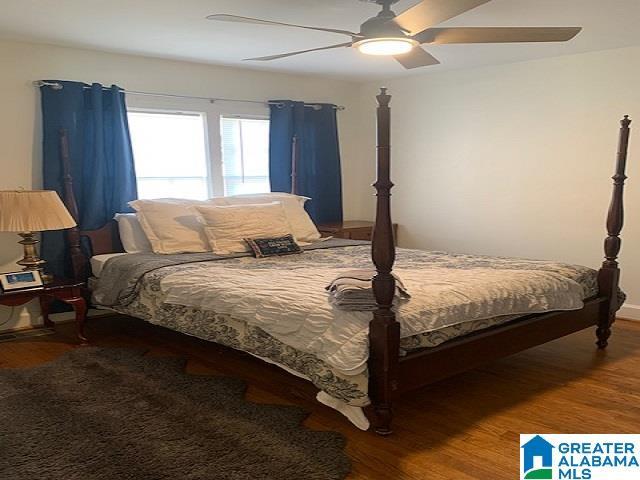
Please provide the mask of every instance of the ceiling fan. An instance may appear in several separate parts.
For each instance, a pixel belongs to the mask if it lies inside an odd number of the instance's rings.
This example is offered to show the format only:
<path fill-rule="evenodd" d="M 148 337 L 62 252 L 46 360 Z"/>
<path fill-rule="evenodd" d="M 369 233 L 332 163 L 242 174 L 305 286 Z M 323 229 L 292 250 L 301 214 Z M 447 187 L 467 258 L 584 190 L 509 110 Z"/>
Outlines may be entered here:
<path fill-rule="evenodd" d="M 269 61 L 310 52 L 347 47 L 356 47 L 362 54 L 392 56 L 408 70 L 440 63 L 436 58 L 422 48 L 421 44 L 499 43 L 530 42 L 561 42 L 570 40 L 581 31 L 581 27 L 454 27 L 434 28 L 434 26 L 490 1 L 491 0 L 424 0 L 397 16 L 390 7 L 400 0 L 361 0 L 376 3 L 382 6 L 382 12 L 362 23 L 359 33 L 338 29 L 298 25 L 226 14 L 215 14 L 205 17 L 210 20 L 292 27 L 341 34 L 351 37 L 351 41 L 329 46 L 261 57 L 244 59 L 250 61 Z"/>

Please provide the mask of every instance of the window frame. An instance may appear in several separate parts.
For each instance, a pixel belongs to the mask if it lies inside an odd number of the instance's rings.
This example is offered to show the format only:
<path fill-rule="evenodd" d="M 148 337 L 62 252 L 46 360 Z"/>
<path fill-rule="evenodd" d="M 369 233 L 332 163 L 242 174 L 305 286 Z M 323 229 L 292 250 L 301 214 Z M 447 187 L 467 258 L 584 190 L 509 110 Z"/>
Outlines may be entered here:
<path fill-rule="evenodd" d="M 263 120 L 270 121 L 270 117 L 267 115 L 236 114 L 223 114 L 219 116 L 220 134 L 220 146 L 221 164 L 222 186 L 223 196 L 225 191 L 224 180 L 224 162 L 222 144 L 222 134 L 223 130 L 222 126 L 224 118 L 236 119 L 241 120 L 245 119 L 250 120 Z M 269 180 L 269 176 L 267 176 L 267 180 Z"/>
<path fill-rule="evenodd" d="M 127 95 L 126 100 L 127 111 L 137 111 L 151 113 L 178 113 L 203 115 L 205 132 L 206 154 L 208 181 L 208 191 L 210 197 L 224 196 L 225 189 L 224 185 L 222 149 L 222 117 L 270 120 L 269 108 L 266 104 L 219 102 L 186 98 L 164 97 L 148 95 Z"/>

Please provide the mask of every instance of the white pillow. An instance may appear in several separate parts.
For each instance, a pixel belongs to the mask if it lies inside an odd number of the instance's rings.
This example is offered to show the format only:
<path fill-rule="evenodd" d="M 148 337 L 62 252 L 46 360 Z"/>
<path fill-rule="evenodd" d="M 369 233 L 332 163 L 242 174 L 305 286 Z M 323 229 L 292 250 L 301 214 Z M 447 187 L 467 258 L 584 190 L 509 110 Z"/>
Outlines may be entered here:
<path fill-rule="evenodd" d="M 288 220 L 291 226 L 293 234 L 297 242 L 303 244 L 318 241 L 322 236 L 304 208 L 304 204 L 310 198 L 279 192 L 273 192 L 271 193 L 239 195 L 234 196 L 224 197 L 228 205 L 257 204 L 264 204 L 271 203 L 275 201 L 282 203 Z M 221 199 L 211 199 L 214 200 L 223 200 Z"/>
<path fill-rule="evenodd" d="M 136 200 L 128 203 L 135 210 L 143 230 L 152 247 L 154 253 L 166 254 L 183 253 L 197 253 L 211 251 L 201 222 L 197 213 L 193 208 L 196 205 L 211 205 L 205 201 L 174 199 L 163 199 L 159 200 Z"/>
<path fill-rule="evenodd" d="M 142 253 L 153 252 L 152 247 L 144 232 L 140 223 L 135 213 L 128 213 L 126 214 L 120 213 L 115 215 L 115 219 L 118 223 L 119 236 L 125 252 L 130 253 Z"/>
<path fill-rule="evenodd" d="M 250 250 L 244 238 L 271 238 L 292 234 L 292 228 L 287 219 L 283 205 L 279 202 L 274 202 L 267 204 L 258 204 L 219 206 L 195 206 L 205 224 L 205 230 L 211 250 L 218 255 L 246 252 Z"/>

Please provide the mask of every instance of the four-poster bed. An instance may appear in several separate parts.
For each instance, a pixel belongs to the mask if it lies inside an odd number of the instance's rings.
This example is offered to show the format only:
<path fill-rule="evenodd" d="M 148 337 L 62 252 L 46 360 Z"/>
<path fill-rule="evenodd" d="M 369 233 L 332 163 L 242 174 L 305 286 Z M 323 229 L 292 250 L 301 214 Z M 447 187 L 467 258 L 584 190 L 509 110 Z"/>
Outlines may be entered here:
<path fill-rule="evenodd" d="M 369 325 L 368 388 L 371 405 L 368 416 L 377 434 L 386 435 L 391 433 L 392 403 L 395 398 L 404 393 L 495 359 L 507 356 L 592 326 L 597 326 L 597 346 L 602 349 L 606 347 L 616 313 L 621 305 L 619 295 L 619 270 L 617 259 L 621 244 L 619 236 L 623 225 L 623 193 L 630 120 L 626 116 L 622 122 L 613 196 L 607 219 L 608 236 L 605 243 L 606 258 L 598 275 L 599 293 L 585 300 L 583 309 L 531 314 L 506 323 L 452 339 L 434 347 L 420 348 L 402 355 L 400 351 L 401 337 L 400 326 L 393 307 L 395 279 L 392 273 L 396 254 L 390 205 L 392 184 L 390 176 L 390 95 L 383 89 L 378 97 L 377 124 L 378 136 L 377 179 L 374 185 L 377 196 L 376 221 L 373 235 L 372 256 L 376 271 L 373 286 L 377 306 Z M 89 256 L 81 250 L 80 239 L 87 238 L 93 255 L 122 252 L 116 222 L 110 222 L 99 230 L 89 231 L 70 230 L 68 236 L 71 265 L 75 279 L 89 278 Z M 72 178 L 65 160 L 65 200 L 70 211 L 77 217 L 78 208 L 73 192 Z M 62 159 L 65 159 L 67 147 L 65 133 L 61 132 Z"/>
<path fill-rule="evenodd" d="M 569 312 L 554 312 L 532 315 L 507 324 L 449 341 L 437 347 L 428 348 L 400 358 L 399 351 L 399 326 L 391 306 L 395 284 L 391 273 L 396 252 L 391 231 L 390 192 L 393 185 L 390 179 L 390 96 L 383 87 L 378 98 L 378 172 L 375 187 L 377 191 L 376 225 L 374 229 L 372 252 L 378 274 L 374 281 L 374 290 L 379 308 L 374 314 L 370 328 L 370 390 L 376 417 L 374 423 L 376 432 L 383 435 L 391 434 L 391 402 L 394 397 L 404 392 L 473 368 L 486 362 L 516 353 L 592 326 L 596 326 L 597 345 L 601 350 L 607 347 L 616 313 L 621 307 L 618 294 L 620 273 L 617 259 L 621 246 L 620 234 L 623 226 L 624 211 L 623 200 L 630 120 L 626 115 L 621 122 L 620 137 L 613 193 L 606 224 L 608 235 L 605 241 L 605 260 L 598 274 L 599 294 L 585 302 L 583 309 Z"/>

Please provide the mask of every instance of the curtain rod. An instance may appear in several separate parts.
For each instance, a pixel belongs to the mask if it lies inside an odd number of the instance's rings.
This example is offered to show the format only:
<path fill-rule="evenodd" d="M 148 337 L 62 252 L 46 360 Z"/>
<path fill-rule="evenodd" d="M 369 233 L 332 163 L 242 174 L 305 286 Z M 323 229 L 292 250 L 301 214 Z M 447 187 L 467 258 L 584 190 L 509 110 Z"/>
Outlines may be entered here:
<path fill-rule="evenodd" d="M 280 102 L 247 100 L 222 98 L 218 98 L 170 94 L 148 92 L 119 89 L 124 93 L 132 95 L 173 98 L 177 98 L 207 101 L 211 103 L 222 102 L 229 102 L 246 103 L 266 105 L 274 105 L 280 108 L 284 107 L 285 104 Z M 56 82 L 46 82 L 42 80 L 33 81 L 33 85 L 36 87 L 50 86 L 53 90 L 59 90 L 63 89 L 63 85 Z M 321 109 L 321 105 L 317 104 L 305 104 L 303 106 L 317 110 Z M 345 110 L 344 106 L 333 105 L 333 108 L 339 111 Z M 108 87 L 102 87 L 103 89 L 107 90 L 111 89 Z M 90 86 L 85 86 L 84 89 L 90 89 Z"/>

